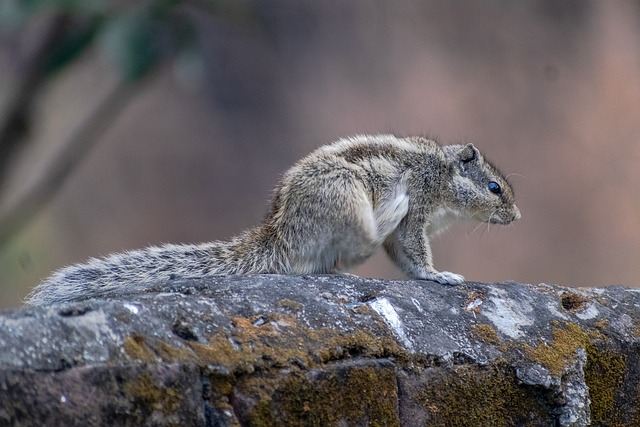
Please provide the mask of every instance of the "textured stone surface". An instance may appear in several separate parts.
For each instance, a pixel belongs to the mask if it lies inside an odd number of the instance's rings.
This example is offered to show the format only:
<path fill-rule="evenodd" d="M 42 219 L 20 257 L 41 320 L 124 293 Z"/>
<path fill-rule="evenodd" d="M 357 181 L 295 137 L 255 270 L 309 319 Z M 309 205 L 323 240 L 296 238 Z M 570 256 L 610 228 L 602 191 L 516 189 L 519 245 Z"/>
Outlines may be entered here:
<path fill-rule="evenodd" d="M 141 294 L 139 286 L 109 299 L 6 311 L 0 314 L 0 425 L 30 426 L 49 425 L 145 425 L 174 426 L 294 425 L 513 426 L 639 425 L 640 292 L 615 286 L 607 289 L 577 289 L 549 285 L 491 284 L 469 283 L 451 288 L 429 282 L 367 280 L 349 276 L 269 276 L 215 277 L 196 281 L 163 283 Z"/>

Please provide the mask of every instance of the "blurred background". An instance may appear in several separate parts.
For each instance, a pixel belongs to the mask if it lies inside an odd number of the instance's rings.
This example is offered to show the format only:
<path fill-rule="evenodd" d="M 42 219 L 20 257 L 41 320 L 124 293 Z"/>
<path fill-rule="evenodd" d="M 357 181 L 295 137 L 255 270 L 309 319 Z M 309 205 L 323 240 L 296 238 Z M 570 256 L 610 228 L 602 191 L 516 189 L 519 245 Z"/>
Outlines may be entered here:
<path fill-rule="evenodd" d="M 464 274 L 469 281 L 515 280 L 527 283 L 555 283 L 574 286 L 640 285 L 640 3 L 629 1 L 535 0 L 524 2 L 459 0 L 447 1 L 153 0 L 130 2 L 111 0 L 4 0 L 0 5 L 0 308 L 18 306 L 31 288 L 55 269 L 94 256 L 166 242 L 199 242 L 226 238 L 258 223 L 266 212 L 271 191 L 281 174 L 301 156 L 342 136 L 365 133 L 427 134 L 446 144 L 472 140 L 505 174 L 511 174 L 522 219 L 509 227 L 460 225 L 434 239 L 435 267 Z M 352 272 L 368 277 L 403 278 L 381 253 Z"/>

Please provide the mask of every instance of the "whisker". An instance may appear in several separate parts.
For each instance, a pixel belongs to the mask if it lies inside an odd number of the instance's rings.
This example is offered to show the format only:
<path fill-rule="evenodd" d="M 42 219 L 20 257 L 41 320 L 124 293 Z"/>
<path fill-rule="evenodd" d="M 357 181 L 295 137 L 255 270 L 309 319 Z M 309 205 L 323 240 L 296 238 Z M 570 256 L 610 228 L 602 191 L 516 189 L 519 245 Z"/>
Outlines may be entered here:
<path fill-rule="evenodd" d="M 485 223 L 483 222 L 478 222 L 473 228 L 470 233 L 470 235 L 472 235 Z M 469 235 L 466 236 L 469 237 Z"/>
<path fill-rule="evenodd" d="M 487 220 L 487 225 L 488 233 L 490 233 L 491 221 L 490 223 L 491 218 L 498 210 L 496 207 L 490 214 Z"/>
<path fill-rule="evenodd" d="M 515 176 L 525 179 L 527 178 L 523 175 L 516 173 L 511 173 L 509 174 L 504 178 L 508 180 L 510 176 Z"/>

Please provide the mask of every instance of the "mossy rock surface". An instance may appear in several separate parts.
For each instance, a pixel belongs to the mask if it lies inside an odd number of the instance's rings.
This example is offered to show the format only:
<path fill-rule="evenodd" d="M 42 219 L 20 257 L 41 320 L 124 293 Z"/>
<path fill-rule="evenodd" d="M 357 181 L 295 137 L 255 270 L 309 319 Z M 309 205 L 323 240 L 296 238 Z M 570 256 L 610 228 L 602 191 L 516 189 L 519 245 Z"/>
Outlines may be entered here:
<path fill-rule="evenodd" d="M 568 288 L 552 285 L 492 284 L 468 283 L 454 287 L 419 281 L 380 281 L 347 276 L 257 276 L 215 277 L 150 285 L 135 284 L 105 299 L 43 307 L 11 310 L 0 313 L 0 425 L 27 426 L 51 425 L 200 426 L 483 426 L 640 426 L 640 293 L 620 287 L 601 289 Z"/>

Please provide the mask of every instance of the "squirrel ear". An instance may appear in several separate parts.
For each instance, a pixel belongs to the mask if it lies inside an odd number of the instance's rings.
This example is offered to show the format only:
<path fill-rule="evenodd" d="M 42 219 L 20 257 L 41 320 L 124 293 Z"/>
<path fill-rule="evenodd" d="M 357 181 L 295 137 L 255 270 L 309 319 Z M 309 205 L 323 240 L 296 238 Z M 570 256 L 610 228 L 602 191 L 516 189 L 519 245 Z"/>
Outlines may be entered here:
<path fill-rule="evenodd" d="M 460 157 L 462 162 L 466 163 L 473 160 L 477 157 L 478 151 L 472 143 L 467 143 L 461 151 L 460 153 Z"/>

